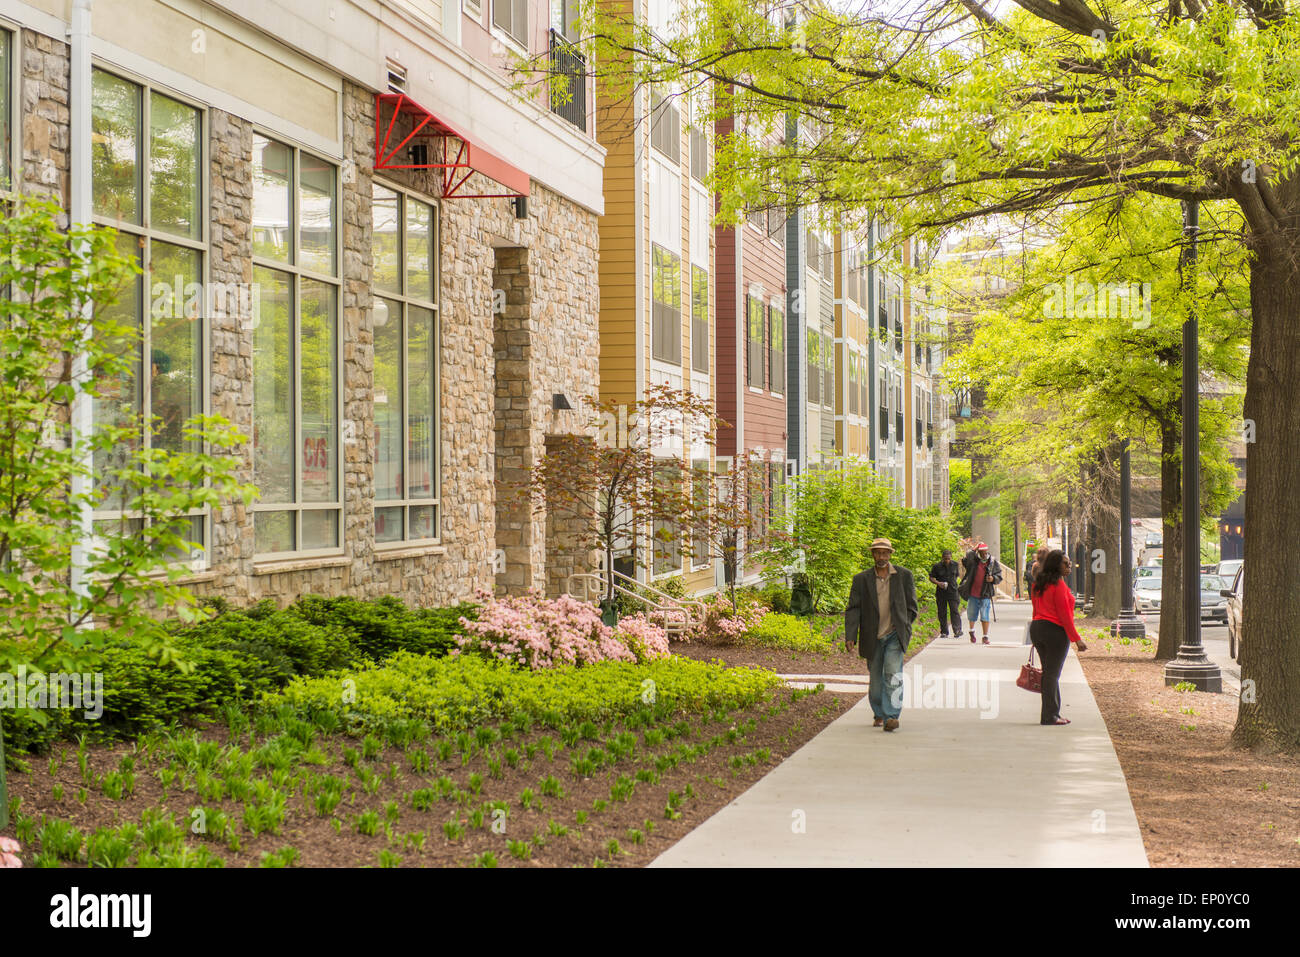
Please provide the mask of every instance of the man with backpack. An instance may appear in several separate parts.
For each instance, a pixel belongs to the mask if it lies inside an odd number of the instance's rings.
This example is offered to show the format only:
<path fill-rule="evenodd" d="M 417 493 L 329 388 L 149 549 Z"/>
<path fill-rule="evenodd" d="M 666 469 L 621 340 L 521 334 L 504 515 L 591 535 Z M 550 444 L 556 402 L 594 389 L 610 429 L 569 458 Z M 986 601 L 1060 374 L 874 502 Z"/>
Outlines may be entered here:
<path fill-rule="evenodd" d="M 987 544 L 981 541 L 963 559 L 963 577 L 958 589 L 959 595 L 967 601 L 967 614 L 970 625 L 969 635 L 971 643 L 976 643 L 975 624 L 978 619 L 982 624 L 983 644 L 989 644 L 989 624 L 995 587 L 1002 579 L 1002 571 L 999 561 L 990 555 Z"/>

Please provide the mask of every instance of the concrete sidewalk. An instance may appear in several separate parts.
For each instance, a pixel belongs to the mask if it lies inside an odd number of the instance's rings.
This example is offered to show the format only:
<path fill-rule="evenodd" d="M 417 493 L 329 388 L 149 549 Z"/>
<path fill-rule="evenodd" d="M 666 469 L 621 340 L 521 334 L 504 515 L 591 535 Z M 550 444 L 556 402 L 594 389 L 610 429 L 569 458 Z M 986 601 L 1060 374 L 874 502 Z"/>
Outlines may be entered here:
<path fill-rule="evenodd" d="M 908 687 L 899 730 L 890 734 L 872 726 L 872 713 L 866 697 L 761 780 L 655 860 L 651 866 L 1148 866 L 1125 780 L 1103 722 L 1073 651 L 1062 674 L 1062 714 L 1073 722 L 1064 728 L 1038 725 L 1040 698 L 1014 685 L 1027 651 L 1020 641 L 1029 603 L 1001 603 L 990 646 L 972 645 L 964 639 L 936 641 L 905 665 Z"/>

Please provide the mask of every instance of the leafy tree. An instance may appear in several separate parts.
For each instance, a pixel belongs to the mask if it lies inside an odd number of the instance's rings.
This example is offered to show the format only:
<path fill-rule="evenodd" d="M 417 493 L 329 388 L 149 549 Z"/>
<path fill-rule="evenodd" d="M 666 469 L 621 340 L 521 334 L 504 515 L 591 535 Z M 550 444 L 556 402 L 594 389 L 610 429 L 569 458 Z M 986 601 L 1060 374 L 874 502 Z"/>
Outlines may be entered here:
<path fill-rule="evenodd" d="M 602 552 L 606 569 L 612 572 L 615 554 L 628 548 L 644 564 L 656 554 L 668 554 L 681 543 L 682 533 L 703 518 L 701 504 L 682 460 L 698 443 L 712 445 L 719 425 L 710 401 L 691 392 L 661 385 L 647 389 L 641 402 L 627 408 L 612 400 L 590 400 L 592 414 L 587 432 L 556 436 L 519 491 L 531 499 L 535 510 L 572 528 L 575 545 Z M 605 600 L 612 603 L 615 594 L 612 574 L 607 576 Z"/>
<path fill-rule="evenodd" d="M 165 613 L 187 622 L 205 616 L 191 593 L 178 583 L 192 550 L 187 514 L 238 499 L 250 503 L 256 490 L 235 481 L 236 459 L 217 451 L 232 448 L 244 440 L 220 417 L 194 416 L 182 426 L 182 448 L 143 447 L 143 429 L 159 430 L 158 422 L 103 426 L 88 436 L 70 433 L 73 403 L 94 400 L 133 372 L 139 337 L 138 327 L 115 318 L 110 304 L 138 267 L 119 252 L 114 231 L 79 227 L 60 231 L 60 209 L 46 200 L 14 197 L 0 225 L 0 496 L 0 671 L 67 672 L 83 671 L 105 644 L 127 640 L 160 662 L 185 667 L 160 619 Z M 95 523 L 91 542 L 83 542 L 82 516 L 121 504 L 121 521 Z M 69 574 L 76 554 L 83 555 L 81 584 Z M 86 356 L 86 372 L 78 370 L 76 351 Z M 42 723 L 46 716 L 36 710 L 29 716 Z"/>
<path fill-rule="evenodd" d="M 1181 221 L 1172 205 L 1137 195 L 1123 203 L 1047 218 L 1055 238 L 1023 256 L 983 260 L 981 270 L 1003 279 L 1007 292 L 983 303 L 969 343 L 951 358 L 949 372 L 984 385 L 991 417 L 982 443 L 1007 468 L 1030 468 L 1052 495 L 1036 495 L 1032 505 L 1063 514 L 1067 488 L 1081 501 L 1101 490 L 1081 486 L 1079 467 L 1119 436 L 1132 437 L 1134 474 L 1148 469 L 1160 476 L 1166 561 L 1177 568 L 1181 549 L 1181 326 L 1194 294 L 1200 311 L 1201 357 L 1207 378 L 1231 383 L 1243 375 L 1247 330 L 1244 255 L 1230 247 L 1213 246 L 1193 289 L 1179 259 Z M 1202 396 L 1200 459 L 1203 516 L 1218 515 L 1236 494 L 1228 441 L 1240 409 L 1235 394 Z M 1164 576 L 1158 658 L 1173 658 L 1181 642 L 1181 578 Z M 932 279 L 956 290 L 970 288 L 970 281 L 954 280 L 954 267 L 932 271 Z M 1119 566 L 1118 541 L 1101 543 L 1110 565 Z"/>
<path fill-rule="evenodd" d="M 669 32 L 633 18 L 619 4 L 593 4 L 583 19 L 585 42 L 602 82 L 615 96 L 652 81 L 680 89 L 712 85 L 706 120 L 742 116 L 744 134 L 720 137 L 713 172 L 721 217 L 736 222 L 754 204 L 814 203 L 826 220 L 862 225 L 873 215 L 892 220 L 898 236 L 934 237 L 946 227 L 987 216 L 1100 204 L 1142 193 L 1172 201 L 1208 203 L 1207 214 L 1240 216 L 1241 231 L 1222 230 L 1204 238 L 1249 252 L 1251 344 L 1243 412 L 1255 438 L 1249 446 L 1246 560 L 1255 569 L 1244 594 L 1243 627 L 1252 634 L 1243 656 L 1243 676 L 1257 683 L 1253 700 L 1241 702 L 1234 738 L 1239 744 L 1300 748 L 1300 644 L 1280 596 L 1295 593 L 1300 571 L 1271 559 L 1300 537 L 1300 474 L 1291 447 L 1294 387 L 1300 380 L 1300 343 L 1295 319 L 1300 293 L 1300 86 L 1294 82 L 1294 51 L 1300 43 L 1300 9 L 1267 0 L 1173 0 L 1169 4 L 1029 2 L 997 10 L 979 0 L 914 0 L 885 10 L 800 6 L 797 20 L 740 0 L 692 2 Z M 792 127 L 805 133 L 776 140 Z"/>
<path fill-rule="evenodd" d="M 733 608 L 736 604 L 736 586 L 748 553 L 761 555 L 764 547 L 786 540 L 785 532 L 779 528 L 781 516 L 773 514 L 763 494 L 764 463 L 741 454 L 735 458 L 726 472 L 697 473 L 697 493 L 691 551 L 722 562 L 724 574 Z"/>
<path fill-rule="evenodd" d="M 968 537 L 972 534 L 971 515 L 971 464 L 969 459 L 949 459 L 950 509 L 950 519 L 958 535 Z"/>

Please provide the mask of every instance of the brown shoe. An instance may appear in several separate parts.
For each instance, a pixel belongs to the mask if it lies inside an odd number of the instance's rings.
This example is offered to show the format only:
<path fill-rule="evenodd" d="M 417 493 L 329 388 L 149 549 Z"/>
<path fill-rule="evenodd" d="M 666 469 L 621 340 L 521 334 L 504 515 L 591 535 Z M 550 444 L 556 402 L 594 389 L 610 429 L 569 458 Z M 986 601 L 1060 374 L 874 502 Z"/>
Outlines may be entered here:
<path fill-rule="evenodd" d="M 880 727 L 885 723 L 883 718 L 879 717 L 876 717 L 873 722 L 873 727 Z"/>
<path fill-rule="evenodd" d="M 895 718 L 890 718 L 884 722 L 883 726 L 885 731 L 888 732 L 895 730 L 899 727 L 899 720 Z"/>

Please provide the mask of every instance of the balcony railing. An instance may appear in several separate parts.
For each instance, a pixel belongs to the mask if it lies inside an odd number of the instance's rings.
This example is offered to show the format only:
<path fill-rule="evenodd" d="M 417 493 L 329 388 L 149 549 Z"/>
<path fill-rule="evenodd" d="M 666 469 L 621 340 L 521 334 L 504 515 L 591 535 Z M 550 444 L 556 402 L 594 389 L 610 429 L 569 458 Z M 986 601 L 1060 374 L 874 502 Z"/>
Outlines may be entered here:
<path fill-rule="evenodd" d="M 557 86 L 551 89 L 564 90 L 567 83 L 568 102 L 557 102 L 553 97 L 551 107 L 552 111 L 584 132 L 587 128 L 587 73 L 584 58 L 577 53 L 573 45 L 553 28 L 550 33 L 550 57 L 552 73 L 565 78 L 564 82 L 556 81 Z"/>

